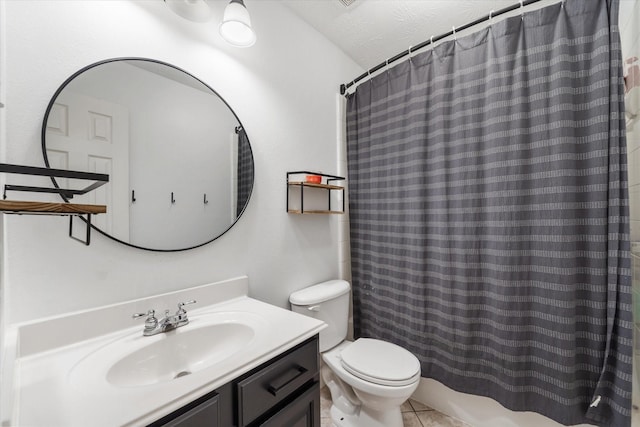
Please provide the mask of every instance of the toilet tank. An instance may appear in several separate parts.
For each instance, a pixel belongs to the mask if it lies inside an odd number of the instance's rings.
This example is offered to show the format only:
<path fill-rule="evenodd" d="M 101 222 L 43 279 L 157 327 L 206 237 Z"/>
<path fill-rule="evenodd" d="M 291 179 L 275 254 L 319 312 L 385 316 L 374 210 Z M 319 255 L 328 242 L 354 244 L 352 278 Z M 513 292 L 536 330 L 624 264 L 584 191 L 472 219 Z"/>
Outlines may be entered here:
<path fill-rule="evenodd" d="M 319 342 L 320 352 L 323 352 L 335 346 L 344 340 L 347 337 L 349 305 L 349 295 L 350 287 L 349 283 L 343 280 L 331 280 L 302 289 L 291 294 L 289 299 L 292 311 L 324 321 L 329 326 L 320 332 Z"/>

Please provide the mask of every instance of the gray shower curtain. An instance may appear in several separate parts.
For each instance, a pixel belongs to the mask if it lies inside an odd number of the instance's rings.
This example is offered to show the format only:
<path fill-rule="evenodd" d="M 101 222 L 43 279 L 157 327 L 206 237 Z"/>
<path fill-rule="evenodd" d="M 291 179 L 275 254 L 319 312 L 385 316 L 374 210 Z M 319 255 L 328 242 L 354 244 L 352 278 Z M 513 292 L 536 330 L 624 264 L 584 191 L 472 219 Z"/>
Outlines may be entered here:
<path fill-rule="evenodd" d="M 632 335 L 626 159 L 617 0 L 571 0 L 494 23 L 491 27 L 425 51 L 360 85 L 347 101 L 347 131 L 354 315 L 356 335 L 390 340 L 412 351 L 421 360 L 422 374 L 458 391 L 491 397 L 514 411 L 535 411 L 564 424 L 586 423 L 618 427 L 630 424 Z"/>

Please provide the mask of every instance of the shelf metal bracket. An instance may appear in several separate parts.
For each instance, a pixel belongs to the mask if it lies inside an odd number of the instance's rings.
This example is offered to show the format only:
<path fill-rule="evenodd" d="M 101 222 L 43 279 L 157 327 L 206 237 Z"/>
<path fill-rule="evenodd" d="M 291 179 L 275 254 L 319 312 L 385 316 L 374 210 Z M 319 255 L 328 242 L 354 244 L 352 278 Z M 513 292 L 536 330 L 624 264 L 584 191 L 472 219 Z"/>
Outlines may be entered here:
<path fill-rule="evenodd" d="M 73 218 L 77 215 L 70 215 L 69 218 L 70 219 L 69 224 L 69 237 L 84 244 L 88 247 L 90 245 L 91 231 L 91 218 L 92 214 L 87 214 L 86 220 L 81 216 L 79 215 L 84 222 L 85 220 L 86 227 L 86 231 L 85 240 L 78 238 L 73 235 Z"/>
<path fill-rule="evenodd" d="M 81 195 L 93 190 L 109 182 L 109 174 L 104 174 L 94 173 L 57 169 L 18 165 L 0 163 L 0 173 L 21 174 L 25 175 L 46 176 L 50 177 L 52 180 L 56 177 L 61 178 L 67 178 L 85 180 L 93 180 L 95 182 L 80 190 L 68 189 L 60 189 L 56 183 L 55 188 L 11 185 L 5 185 L 5 194 L 7 190 L 14 191 L 21 191 L 59 194 L 66 198 L 71 198 L 75 195 Z"/>

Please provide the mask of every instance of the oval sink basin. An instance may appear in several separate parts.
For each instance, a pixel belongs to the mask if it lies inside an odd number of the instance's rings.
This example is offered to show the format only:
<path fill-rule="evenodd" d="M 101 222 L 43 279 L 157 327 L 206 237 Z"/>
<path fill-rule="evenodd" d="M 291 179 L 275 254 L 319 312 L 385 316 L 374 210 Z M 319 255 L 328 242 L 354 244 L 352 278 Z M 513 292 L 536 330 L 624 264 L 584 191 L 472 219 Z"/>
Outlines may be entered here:
<path fill-rule="evenodd" d="M 135 333 L 128 333 L 98 348 L 79 361 L 69 372 L 69 381 L 76 386 L 83 387 L 101 382 L 105 382 L 115 387 L 137 387 L 165 383 L 183 378 L 189 378 L 193 373 L 222 364 L 241 351 L 248 348 L 260 336 L 264 335 L 267 322 L 262 317 L 252 313 L 234 312 L 216 312 L 192 318 L 189 324 L 171 331 L 148 337 L 142 336 L 142 328 Z"/>
<path fill-rule="evenodd" d="M 254 331 L 248 325 L 236 323 L 222 323 L 189 330 L 183 332 L 179 329 L 165 333 L 162 339 L 129 354 L 118 361 L 108 370 L 106 378 L 109 383 L 119 386 L 143 386 L 173 380 L 190 374 L 212 365 L 234 354 L 248 343 L 254 336 Z"/>

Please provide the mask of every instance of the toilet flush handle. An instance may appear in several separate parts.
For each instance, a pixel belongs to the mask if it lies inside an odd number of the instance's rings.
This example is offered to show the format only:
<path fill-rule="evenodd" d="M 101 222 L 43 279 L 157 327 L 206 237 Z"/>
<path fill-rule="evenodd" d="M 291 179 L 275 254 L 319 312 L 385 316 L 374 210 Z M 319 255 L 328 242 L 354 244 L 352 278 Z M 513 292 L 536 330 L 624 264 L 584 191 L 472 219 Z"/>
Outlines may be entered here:
<path fill-rule="evenodd" d="M 313 311 L 315 312 L 319 311 L 320 305 L 316 305 L 314 306 L 310 306 L 307 308 L 309 311 Z"/>

